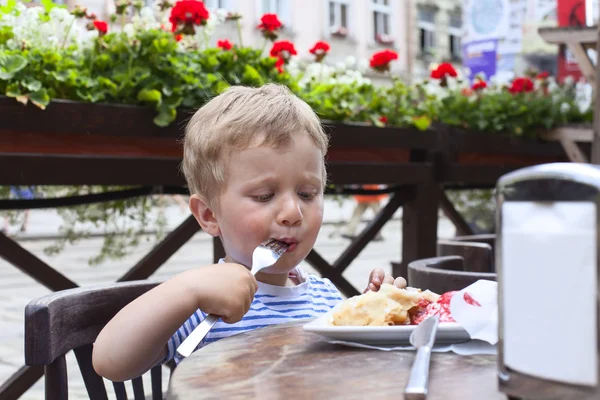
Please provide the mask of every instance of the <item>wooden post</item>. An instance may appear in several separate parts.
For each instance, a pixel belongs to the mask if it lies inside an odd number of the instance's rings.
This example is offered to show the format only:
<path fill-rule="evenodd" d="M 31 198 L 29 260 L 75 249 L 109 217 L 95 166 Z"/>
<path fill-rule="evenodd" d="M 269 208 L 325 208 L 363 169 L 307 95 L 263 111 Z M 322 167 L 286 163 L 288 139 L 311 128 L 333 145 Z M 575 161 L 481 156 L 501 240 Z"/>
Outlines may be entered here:
<path fill-rule="evenodd" d="M 593 127 L 594 135 L 592 144 L 591 157 L 591 164 L 600 164 L 600 95 L 599 97 L 600 92 L 597 87 L 597 83 L 594 83 L 594 90 L 595 100 L 593 122 Z M 598 33 L 597 37 L 596 46 L 596 53 L 600 55 L 600 19 L 597 25 Z M 595 68 L 596 72 L 596 77 L 600 77 L 599 67 L 600 63 L 597 59 Z M 596 82 L 599 80 L 596 78 Z"/>

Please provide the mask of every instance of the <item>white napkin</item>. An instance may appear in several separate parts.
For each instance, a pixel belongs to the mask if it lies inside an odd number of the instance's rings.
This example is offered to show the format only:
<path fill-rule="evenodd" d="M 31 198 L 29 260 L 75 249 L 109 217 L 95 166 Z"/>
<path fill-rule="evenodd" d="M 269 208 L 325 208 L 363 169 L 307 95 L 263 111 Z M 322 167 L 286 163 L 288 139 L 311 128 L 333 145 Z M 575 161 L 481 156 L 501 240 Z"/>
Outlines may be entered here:
<path fill-rule="evenodd" d="M 479 280 L 457 293 L 451 298 L 450 305 L 450 312 L 455 321 L 463 327 L 469 334 L 472 339 L 478 339 L 494 345 L 498 342 L 498 289 L 497 282 L 485 280 Z M 479 306 L 467 303 L 469 296 L 479 304 Z"/>

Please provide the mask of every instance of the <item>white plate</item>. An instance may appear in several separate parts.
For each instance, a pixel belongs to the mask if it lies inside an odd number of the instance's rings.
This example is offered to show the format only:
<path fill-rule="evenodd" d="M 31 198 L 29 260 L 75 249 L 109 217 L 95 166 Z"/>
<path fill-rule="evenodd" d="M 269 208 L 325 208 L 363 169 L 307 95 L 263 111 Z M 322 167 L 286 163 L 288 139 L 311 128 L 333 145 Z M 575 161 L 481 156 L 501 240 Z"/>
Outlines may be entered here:
<path fill-rule="evenodd" d="M 416 325 L 378 326 L 333 326 L 328 323 L 329 312 L 319 318 L 308 323 L 303 326 L 304 331 L 318 334 L 334 340 L 354 342 L 366 344 L 396 344 L 410 345 L 409 340 L 410 335 L 416 327 Z M 439 323 L 436 335 L 436 343 L 461 343 L 470 340 L 470 336 L 458 323 Z"/>

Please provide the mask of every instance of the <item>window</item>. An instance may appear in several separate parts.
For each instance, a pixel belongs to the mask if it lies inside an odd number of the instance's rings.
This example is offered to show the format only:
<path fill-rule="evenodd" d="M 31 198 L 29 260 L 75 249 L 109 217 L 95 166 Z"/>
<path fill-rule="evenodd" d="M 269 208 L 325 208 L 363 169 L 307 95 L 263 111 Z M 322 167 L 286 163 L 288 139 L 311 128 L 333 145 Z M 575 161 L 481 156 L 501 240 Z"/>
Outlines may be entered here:
<path fill-rule="evenodd" d="M 419 8 L 418 13 L 418 25 L 420 37 L 420 49 L 421 53 L 432 53 L 435 47 L 435 11 L 429 9 L 423 8 Z"/>
<path fill-rule="evenodd" d="M 210 10 L 223 9 L 231 11 L 232 6 L 231 4 L 231 0 L 204 0 L 206 7 Z"/>
<path fill-rule="evenodd" d="M 326 28 L 326 33 L 335 36 L 339 36 L 343 37 L 347 36 L 349 28 L 349 0 L 330 0 L 328 3 L 328 9 L 327 11 L 329 16 L 328 20 L 328 24 Z"/>
<path fill-rule="evenodd" d="M 290 0 L 257 0 L 258 10 L 258 20 L 264 14 L 268 13 L 272 13 L 277 14 L 282 23 L 286 26 L 283 27 L 289 27 L 291 24 Z"/>
<path fill-rule="evenodd" d="M 460 14 L 450 14 L 448 33 L 449 33 L 449 51 L 451 58 L 457 60 L 462 58 L 461 37 L 462 39 L 462 18 Z"/>
<path fill-rule="evenodd" d="M 372 6 L 373 12 L 373 37 L 376 42 L 384 44 L 389 44 L 393 43 L 391 28 L 392 12 L 392 8 L 390 4 L 390 0 L 373 0 Z"/>

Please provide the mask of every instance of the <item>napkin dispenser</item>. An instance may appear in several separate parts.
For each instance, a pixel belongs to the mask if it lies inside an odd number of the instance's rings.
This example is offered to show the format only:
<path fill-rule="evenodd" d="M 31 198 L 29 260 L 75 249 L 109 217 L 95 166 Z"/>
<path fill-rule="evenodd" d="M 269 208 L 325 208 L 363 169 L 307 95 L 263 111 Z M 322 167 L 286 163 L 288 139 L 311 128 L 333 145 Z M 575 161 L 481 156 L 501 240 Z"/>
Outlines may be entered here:
<path fill-rule="evenodd" d="M 598 290 L 599 264 L 600 167 L 587 164 L 565 163 L 553 163 L 525 168 L 502 176 L 497 185 L 497 216 L 496 267 L 498 275 L 499 336 L 498 351 L 498 367 L 499 389 L 513 399 L 600 399 L 599 330 L 599 295 Z"/>

